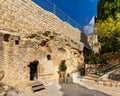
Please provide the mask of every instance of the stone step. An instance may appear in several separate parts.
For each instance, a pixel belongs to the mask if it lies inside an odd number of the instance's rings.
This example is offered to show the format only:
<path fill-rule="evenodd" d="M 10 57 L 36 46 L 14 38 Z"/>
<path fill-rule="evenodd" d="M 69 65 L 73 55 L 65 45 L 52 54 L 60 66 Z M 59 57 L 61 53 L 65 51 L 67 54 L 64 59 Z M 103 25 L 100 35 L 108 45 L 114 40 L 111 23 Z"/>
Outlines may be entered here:
<path fill-rule="evenodd" d="M 92 75 L 89 75 L 85 76 L 85 77 L 81 79 L 81 81 L 86 82 L 96 82 L 98 78 L 98 76 Z"/>
<path fill-rule="evenodd" d="M 45 87 L 43 86 L 35 86 L 37 87 L 32 87 L 32 89 L 34 92 L 39 91 L 45 89 Z"/>
<path fill-rule="evenodd" d="M 95 80 L 83 79 L 80 81 L 84 82 L 95 83 L 97 82 Z"/>
<path fill-rule="evenodd" d="M 86 76 L 94 78 L 98 78 L 100 76 L 97 75 L 89 74 Z"/>
<path fill-rule="evenodd" d="M 31 84 L 32 87 L 43 86 L 43 83 L 39 81 L 36 81 L 32 83 Z"/>
<path fill-rule="evenodd" d="M 91 77 L 87 76 L 81 79 L 84 80 L 90 80 L 95 81 L 99 78 L 93 78 Z"/>
<path fill-rule="evenodd" d="M 115 87 L 120 87 L 120 82 L 117 82 L 109 80 L 103 80 L 98 82 L 97 83 L 97 84 L 106 86 Z"/>
<path fill-rule="evenodd" d="M 97 78 L 93 78 L 88 76 L 83 78 L 84 79 L 95 80 L 97 80 Z"/>
<path fill-rule="evenodd" d="M 34 81 L 29 85 L 31 85 L 33 92 L 39 91 L 45 89 L 45 87 L 42 82 L 38 81 Z"/>

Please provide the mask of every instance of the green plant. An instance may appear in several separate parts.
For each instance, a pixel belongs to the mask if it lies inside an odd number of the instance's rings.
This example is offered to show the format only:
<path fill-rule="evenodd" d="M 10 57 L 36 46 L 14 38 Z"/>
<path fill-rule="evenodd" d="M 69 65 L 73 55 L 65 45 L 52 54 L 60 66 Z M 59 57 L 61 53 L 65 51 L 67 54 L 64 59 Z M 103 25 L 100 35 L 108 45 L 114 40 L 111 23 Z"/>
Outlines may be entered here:
<path fill-rule="evenodd" d="M 66 71 L 67 67 L 65 63 L 65 60 L 62 60 L 59 66 L 59 71 Z"/>
<path fill-rule="evenodd" d="M 100 61 L 99 57 L 94 54 L 91 54 L 89 57 L 89 62 L 87 63 L 92 64 L 98 64 Z"/>
<path fill-rule="evenodd" d="M 104 56 L 99 56 L 96 54 L 91 54 L 89 57 L 89 62 L 87 63 L 92 64 L 106 64 L 107 62 L 107 58 Z"/>

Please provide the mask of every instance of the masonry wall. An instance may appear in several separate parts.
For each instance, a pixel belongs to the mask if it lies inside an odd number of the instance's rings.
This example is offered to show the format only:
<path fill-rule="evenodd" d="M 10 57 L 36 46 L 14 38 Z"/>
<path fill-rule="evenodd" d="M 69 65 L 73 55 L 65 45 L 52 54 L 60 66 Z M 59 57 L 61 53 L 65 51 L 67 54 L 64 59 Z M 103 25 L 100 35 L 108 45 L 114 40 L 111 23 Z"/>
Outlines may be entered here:
<path fill-rule="evenodd" d="M 89 36 L 88 37 L 88 43 L 94 51 L 94 53 L 99 53 L 100 49 L 100 43 L 98 41 L 98 36 L 96 35 L 91 35 Z"/>
<path fill-rule="evenodd" d="M 81 38 L 80 32 L 79 30 L 74 28 L 68 24 L 62 21 L 52 13 L 46 11 L 39 7 L 31 1 L 29 0 L 0 0 L 0 53 L 0 66 L 4 71 L 5 72 L 5 76 L 2 81 L 3 82 L 8 84 L 17 86 L 18 85 L 25 85 L 29 84 L 30 80 L 30 71 L 29 64 L 35 60 L 39 60 L 38 69 L 38 79 L 44 83 L 49 82 L 54 80 L 58 80 L 59 77 L 58 72 L 58 67 L 60 63 L 62 60 L 66 60 L 67 70 L 68 73 L 72 73 L 82 62 L 83 64 L 84 58 L 82 53 L 84 45 L 84 44 L 80 42 L 80 36 Z M 48 60 L 47 56 L 50 55 L 52 59 Z"/>
<path fill-rule="evenodd" d="M 50 31 L 54 31 L 55 32 L 60 33 L 64 36 L 68 36 L 74 40 L 76 41 L 80 41 L 80 32 L 79 30 L 72 27 L 72 26 L 65 22 L 61 21 L 58 17 L 53 14 L 49 12 L 44 10 L 36 5 L 36 4 L 29 0 L 0 0 L 0 29 L 7 30 L 13 32 L 23 32 L 25 33 L 30 32 L 28 33 L 32 32 L 34 33 L 38 31 L 40 32 L 44 32 L 48 30 Z"/>
<path fill-rule="evenodd" d="M 77 67 L 83 62 L 84 58 L 82 52 L 82 50 L 77 49 L 73 43 L 72 42 L 68 42 L 66 38 L 58 38 L 59 35 L 54 37 L 54 39 L 50 39 L 45 36 L 38 34 L 34 37 L 31 37 L 35 35 L 35 34 L 24 35 L 24 34 L 20 36 L 19 35 L 18 33 L 11 34 L 7 31 L 0 31 L 1 44 L 0 47 L 1 48 L 0 53 L 0 68 L 1 66 L 5 73 L 5 76 L 2 81 L 3 82 L 11 85 L 16 84 L 18 85 L 22 83 L 26 85 L 30 83 L 30 67 L 29 69 L 30 62 L 37 60 L 39 61 L 38 68 L 38 79 L 43 82 L 46 83 L 54 80 L 58 80 L 59 79 L 58 68 L 59 65 L 62 60 L 66 60 L 67 69 L 66 73 L 71 73 L 75 70 L 77 70 Z M 48 40 L 46 44 L 47 45 L 41 45 L 44 40 Z M 51 59 L 49 60 L 48 61 L 47 55 L 51 55 Z"/>

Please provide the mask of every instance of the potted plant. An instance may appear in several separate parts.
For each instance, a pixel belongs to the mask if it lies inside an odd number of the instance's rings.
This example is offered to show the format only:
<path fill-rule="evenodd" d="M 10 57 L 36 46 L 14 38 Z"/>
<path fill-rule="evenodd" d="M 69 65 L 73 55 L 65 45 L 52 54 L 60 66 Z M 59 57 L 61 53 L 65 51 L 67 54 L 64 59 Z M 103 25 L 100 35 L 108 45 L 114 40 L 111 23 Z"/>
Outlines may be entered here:
<path fill-rule="evenodd" d="M 67 67 L 65 63 L 65 60 L 62 60 L 59 66 L 60 77 L 65 77 Z"/>

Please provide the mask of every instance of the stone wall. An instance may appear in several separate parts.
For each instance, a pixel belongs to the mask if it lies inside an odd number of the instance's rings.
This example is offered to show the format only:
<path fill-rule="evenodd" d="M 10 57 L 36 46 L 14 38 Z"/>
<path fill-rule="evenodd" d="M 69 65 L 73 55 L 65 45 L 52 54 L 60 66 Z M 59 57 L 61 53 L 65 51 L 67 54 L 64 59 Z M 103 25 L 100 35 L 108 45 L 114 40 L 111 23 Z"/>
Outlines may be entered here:
<path fill-rule="evenodd" d="M 34 33 L 38 31 L 40 32 L 44 32 L 50 30 L 48 31 L 53 31 L 59 33 L 60 33 L 64 36 L 68 36 L 74 40 L 76 41 L 80 41 L 80 31 L 77 29 L 72 27 L 72 26 L 65 22 L 61 21 L 58 17 L 51 13 L 47 11 L 46 11 L 39 7 L 33 2 L 29 0 L 0 0 L 0 29 L 5 30 L 7 30 L 13 32 L 23 32 L 25 33 L 30 32 L 28 33 L 32 32 Z"/>
<path fill-rule="evenodd" d="M 33 60 L 37 60 L 39 61 L 38 70 L 39 79 L 44 82 L 49 82 L 54 80 L 58 80 L 59 76 L 58 71 L 58 67 L 60 63 L 62 60 L 66 60 L 67 69 L 67 73 L 71 73 L 75 70 L 76 70 L 80 63 L 82 63 L 84 59 L 82 52 L 77 43 L 73 42 L 72 43 L 70 38 L 62 38 L 56 35 L 53 35 L 54 38 L 51 39 L 50 36 L 47 37 L 43 35 L 38 33 L 37 35 L 35 34 L 24 34 L 19 36 L 19 34 L 17 33 L 12 34 L 7 31 L 0 31 L 1 44 L 0 47 L 3 50 L 0 50 L 0 57 L 3 57 L 1 58 L 0 59 L 1 65 L 0 65 L 4 71 L 5 75 L 4 79 L 3 77 L 3 82 L 10 84 L 21 84 L 21 82 L 27 82 L 27 85 L 30 80 L 30 69 L 28 66 L 31 64 L 29 63 L 35 61 Z M 47 58 L 48 54 L 50 57 L 50 59 Z M 46 41 L 45 45 L 44 43 L 43 45 L 43 41 Z"/>
<path fill-rule="evenodd" d="M 0 65 L 4 72 L 4 77 L 2 80 L 2 82 L 6 83 L 13 86 L 13 85 L 17 86 L 18 85 L 24 84 L 24 85 L 29 83 L 30 81 L 30 63 L 36 60 L 39 62 L 37 67 L 38 73 L 38 79 L 44 82 L 45 83 L 50 82 L 54 80 L 58 80 L 59 77 L 58 72 L 58 67 L 60 63 L 62 60 L 66 60 L 67 69 L 67 73 L 72 73 L 82 62 L 83 64 L 84 58 L 82 53 L 84 45 L 84 44 L 80 42 L 80 31 L 74 28 L 68 24 L 64 22 L 63 22 L 57 17 L 51 13 L 44 10 L 33 3 L 32 1 L 28 0 L 0 0 L 0 53 Z"/>
<path fill-rule="evenodd" d="M 100 43 L 98 41 L 98 35 L 89 35 L 88 38 L 88 43 L 92 49 L 93 49 L 94 53 L 99 53 L 100 49 Z"/>

